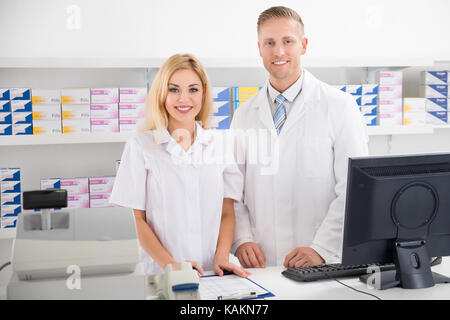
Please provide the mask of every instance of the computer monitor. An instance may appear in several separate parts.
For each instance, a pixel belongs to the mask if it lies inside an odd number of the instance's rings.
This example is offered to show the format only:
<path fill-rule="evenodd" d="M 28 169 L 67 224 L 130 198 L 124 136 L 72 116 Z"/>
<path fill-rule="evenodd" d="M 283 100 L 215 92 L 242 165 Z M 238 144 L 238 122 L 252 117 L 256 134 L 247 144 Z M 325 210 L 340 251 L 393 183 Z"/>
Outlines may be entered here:
<path fill-rule="evenodd" d="M 405 288 L 424 288 L 433 286 L 437 283 L 449 282 L 449 278 L 431 272 L 430 257 L 445 256 L 450 255 L 450 154 L 424 154 L 414 155 L 349 158 L 342 259 L 342 264 L 349 265 L 395 263 L 397 270 L 379 272 L 378 290 L 398 286 Z M 361 281 L 373 281 L 373 275 L 361 276 Z"/>

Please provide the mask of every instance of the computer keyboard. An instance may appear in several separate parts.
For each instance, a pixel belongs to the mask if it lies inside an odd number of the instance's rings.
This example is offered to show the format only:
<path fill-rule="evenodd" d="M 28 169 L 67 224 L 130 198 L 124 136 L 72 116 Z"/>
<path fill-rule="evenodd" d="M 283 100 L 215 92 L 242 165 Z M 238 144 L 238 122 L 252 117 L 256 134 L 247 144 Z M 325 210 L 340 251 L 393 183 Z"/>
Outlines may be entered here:
<path fill-rule="evenodd" d="M 312 267 L 288 268 L 281 273 L 288 278 L 297 281 L 307 282 L 325 279 L 332 279 L 346 277 L 358 276 L 366 274 L 369 267 L 373 267 L 375 266 L 379 268 L 379 271 L 386 271 L 395 269 L 395 264 L 386 264 L 382 265 L 378 264 L 366 265 L 361 265 L 345 266 L 341 264 L 323 264 L 321 265 Z"/>

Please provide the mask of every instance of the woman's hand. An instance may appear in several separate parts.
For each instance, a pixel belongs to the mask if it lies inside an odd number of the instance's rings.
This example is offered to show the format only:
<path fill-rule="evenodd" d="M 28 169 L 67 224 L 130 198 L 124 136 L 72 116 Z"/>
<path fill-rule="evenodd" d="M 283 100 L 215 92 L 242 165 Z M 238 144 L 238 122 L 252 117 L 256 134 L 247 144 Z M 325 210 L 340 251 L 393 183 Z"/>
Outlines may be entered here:
<path fill-rule="evenodd" d="M 228 271 L 232 272 L 237 275 L 244 278 L 247 278 L 251 273 L 244 269 L 232 263 L 227 259 L 219 259 L 215 258 L 213 270 L 218 276 L 222 276 L 224 275 L 224 271 Z"/>
<path fill-rule="evenodd" d="M 186 260 L 186 262 L 190 262 L 193 268 L 193 269 L 197 271 L 199 275 L 200 276 L 204 275 L 204 271 L 200 264 L 195 261 Z M 180 270 L 181 268 L 181 263 L 179 262 L 174 262 L 169 264 L 172 264 L 172 269 L 175 270 Z"/>

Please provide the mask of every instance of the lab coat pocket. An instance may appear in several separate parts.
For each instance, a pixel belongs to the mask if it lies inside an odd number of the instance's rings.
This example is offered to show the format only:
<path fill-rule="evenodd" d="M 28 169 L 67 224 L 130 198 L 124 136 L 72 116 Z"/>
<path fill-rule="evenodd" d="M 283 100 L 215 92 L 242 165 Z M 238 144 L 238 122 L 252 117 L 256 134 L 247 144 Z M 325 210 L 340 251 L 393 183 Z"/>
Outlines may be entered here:
<path fill-rule="evenodd" d="M 316 137 L 312 138 L 308 137 L 298 141 L 297 146 L 297 171 L 300 177 L 317 178 L 322 178 L 327 177 L 333 172 L 333 151 L 330 139 L 323 137 Z"/>

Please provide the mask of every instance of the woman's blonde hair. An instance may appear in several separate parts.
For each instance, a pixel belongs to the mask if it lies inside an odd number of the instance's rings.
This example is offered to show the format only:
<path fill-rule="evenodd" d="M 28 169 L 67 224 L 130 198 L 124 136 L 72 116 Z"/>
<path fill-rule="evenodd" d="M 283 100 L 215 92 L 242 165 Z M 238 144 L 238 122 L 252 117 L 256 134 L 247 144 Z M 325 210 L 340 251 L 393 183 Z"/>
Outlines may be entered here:
<path fill-rule="evenodd" d="M 167 128 L 169 116 L 165 106 L 166 99 L 168 92 L 168 86 L 171 76 L 178 70 L 190 69 L 197 73 L 202 83 L 203 87 L 202 107 L 195 120 L 200 122 L 203 128 L 209 128 L 210 117 L 212 114 L 212 100 L 210 83 L 204 68 L 198 59 L 194 56 L 190 54 L 176 54 L 172 56 L 162 65 L 153 82 L 146 101 L 145 119 L 145 123 L 141 128 L 142 131 L 151 130 L 155 130 L 160 133 Z"/>

